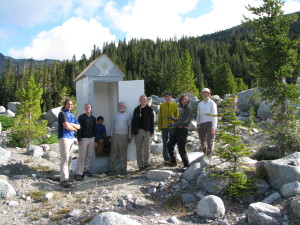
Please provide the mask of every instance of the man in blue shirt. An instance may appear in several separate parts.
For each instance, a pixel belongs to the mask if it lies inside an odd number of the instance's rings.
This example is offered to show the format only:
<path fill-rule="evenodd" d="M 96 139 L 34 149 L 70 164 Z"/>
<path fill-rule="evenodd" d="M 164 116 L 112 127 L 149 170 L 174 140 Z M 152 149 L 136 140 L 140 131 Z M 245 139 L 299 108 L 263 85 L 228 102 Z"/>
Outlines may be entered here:
<path fill-rule="evenodd" d="M 70 112 L 73 106 L 73 103 L 71 98 L 67 98 L 64 103 L 64 105 L 61 110 L 61 111 L 58 116 L 58 132 L 59 146 L 61 158 L 60 169 L 60 183 L 64 188 L 68 188 L 72 185 L 69 183 L 69 168 L 72 158 L 73 153 L 74 135 L 75 132 L 80 129 L 80 127 L 79 123 L 74 115 Z"/>

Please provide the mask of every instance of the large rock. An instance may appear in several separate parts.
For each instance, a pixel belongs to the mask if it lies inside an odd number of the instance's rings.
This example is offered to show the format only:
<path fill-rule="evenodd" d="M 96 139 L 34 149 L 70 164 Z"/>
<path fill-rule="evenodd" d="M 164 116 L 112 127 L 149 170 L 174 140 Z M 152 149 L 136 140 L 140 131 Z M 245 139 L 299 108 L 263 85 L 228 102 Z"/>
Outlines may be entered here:
<path fill-rule="evenodd" d="M 31 145 L 27 147 L 27 154 L 37 157 L 42 156 L 44 155 L 44 151 L 42 147 L 34 145 Z"/>
<path fill-rule="evenodd" d="M 151 170 L 147 172 L 147 179 L 157 181 L 164 181 L 170 178 L 173 173 L 172 171 L 166 170 Z"/>
<path fill-rule="evenodd" d="M 300 193 L 300 182 L 296 181 L 294 182 L 293 182 L 286 184 L 281 187 L 280 192 L 283 197 L 289 197 L 294 196 Z"/>
<path fill-rule="evenodd" d="M 294 214 L 295 213 L 300 219 L 300 200 L 295 200 L 291 202 L 290 205 L 291 208 Z"/>
<path fill-rule="evenodd" d="M 119 224 L 126 225 L 140 225 L 140 223 L 136 221 L 131 219 L 128 217 L 118 213 L 112 212 L 104 212 L 94 217 L 92 221 L 88 224 L 91 225 L 121 225 Z"/>
<path fill-rule="evenodd" d="M 0 114 L 5 114 L 6 110 L 7 109 L 3 106 L 0 106 Z"/>
<path fill-rule="evenodd" d="M 59 112 L 61 111 L 61 107 L 56 107 L 58 108 L 54 108 L 48 111 L 44 117 L 44 119 L 48 121 L 48 126 L 50 126 L 50 127 L 57 121 Z"/>
<path fill-rule="evenodd" d="M 9 157 L 10 159 L 11 153 L 11 152 L 7 150 L 3 149 L 5 148 L 0 148 L 0 166 L 3 165 L 7 164 Z"/>
<path fill-rule="evenodd" d="M 209 195 L 200 200 L 197 206 L 197 207 L 196 211 L 199 216 L 210 218 L 217 218 L 221 217 L 225 215 L 225 207 L 223 202 L 222 199 L 218 197 L 213 195 Z"/>
<path fill-rule="evenodd" d="M 272 117 L 272 114 L 270 112 L 270 106 L 272 106 L 274 102 L 273 101 L 269 102 L 271 101 L 262 101 L 257 111 L 257 116 L 263 119 L 264 120 L 265 120 Z"/>
<path fill-rule="evenodd" d="M 271 187 L 276 190 L 280 190 L 281 186 L 295 181 L 299 181 L 300 183 L 300 152 L 296 152 L 292 154 L 280 159 L 270 161 L 266 161 L 262 162 L 262 164 L 266 170 L 267 174 L 268 181 Z"/>
<path fill-rule="evenodd" d="M 200 162 L 192 164 L 185 172 L 184 171 L 183 178 L 185 178 L 187 181 L 192 182 L 190 181 L 195 181 L 200 173 L 201 169 L 201 165 Z"/>
<path fill-rule="evenodd" d="M 218 195 L 219 194 L 229 185 L 229 179 L 221 179 L 218 177 L 212 177 L 210 172 L 206 172 L 203 170 L 202 169 L 197 179 L 196 187 L 200 189 L 200 190 L 210 194 Z"/>
<path fill-rule="evenodd" d="M 247 211 L 248 220 L 249 224 L 256 225 L 263 225 L 261 224 L 268 225 L 280 225 L 280 224 L 277 219 L 281 217 L 281 213 L 279 208 L 265 203 L 259 202 L 255 203 L 251 203 Z"/>
<path fill-rule="evenodd" d="M 16 192 L 13 186 L 6 181 L 2 179 L 0 179 L 0 199 L 5 199 L 10 198 L 16 196 Z"/>
<path fill-rule="evenodd" d="M 244 112 L 248 112 L 250 107 L 251 107 L 251 100 L 253 96 L 256 92 L 259 92 L 259 89 L 255 88 L 256 89 L 250 89 L 237 93 L 238 97 L 237 108 L 238 106 L 239 111 Z M 258 106 L 260 104 L 260 100 L 258 99 L 254 99 L 254 104 Z"/>
<path fill-rule="evenodd" d="M 9 102 L 7 106 L 7 110 L 8 109 L 15 113 L 17 112 L 17 108 L 19 104 L 20 106 L 20 102 Z"/>

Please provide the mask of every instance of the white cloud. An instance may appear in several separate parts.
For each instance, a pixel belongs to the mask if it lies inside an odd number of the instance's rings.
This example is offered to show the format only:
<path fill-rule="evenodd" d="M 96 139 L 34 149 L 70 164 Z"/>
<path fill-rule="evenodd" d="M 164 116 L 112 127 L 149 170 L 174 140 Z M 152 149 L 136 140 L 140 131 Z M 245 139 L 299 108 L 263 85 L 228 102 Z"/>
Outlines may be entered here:
<path fill-rule="evenodd" d="M 69 15 L 72 5 L 72 0 L 63 0 L 65 1 L 57 0 L 42 0 L 44 1 L 38 0 L 6 0 L 4 5 L 3 1 L 0 8 L 0 24 L 12 24 L 24 27 L 31 27 L 42 24 L 42 23 L 51 21 L 55 21 Z"/>
<path fill-rule="evenodd" d="M 295 0 L 288 0 L 285 4 L 283 8 L 283 9 L 285 12 L 286 13 L 291 13 L 296 12 L 300 10 L 300 1 L 298 0 L 299 1 Z"/>
<path fill-rule="evenodd" d="M 97 46 L 102 45 L 105 41 L 110 42 L 115 40 L 115 36 L 109 33 L 111 32 L 95 20 L 92 19 L 88 21 L 80 18 L 71 18 L 60 26 L 56 27 L 49 31 L 44 31 L 40 32 L 37 36 L 33 38 L 31 45 L 21 49 L 17 49 L 13 47 L 9 49 L 9 53 L 11 57 L 18 58 L 23 58 L 46 59 L 44 58 L 53 59 L 71 59 L 75 55 L 77 59 L 81 58 L 82 54 L 86 54 L 88 58 L 89 57 L 94 44 Z"/>

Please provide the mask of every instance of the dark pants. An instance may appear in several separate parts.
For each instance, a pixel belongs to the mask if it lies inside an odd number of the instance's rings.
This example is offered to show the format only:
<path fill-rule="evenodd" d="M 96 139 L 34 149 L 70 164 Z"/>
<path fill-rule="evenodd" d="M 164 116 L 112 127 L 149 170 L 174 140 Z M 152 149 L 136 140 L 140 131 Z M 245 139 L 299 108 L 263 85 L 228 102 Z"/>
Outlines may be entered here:
<path fill-rule="evenodd" d="M 204 122 L 206 123 L 201 123 L 199 129 L 199 138 L 201 142 L 201 148 L 205 155 L 209 155 L 213 152 L 214 148 L 214 145 L 215 135 L 211 133 L 212 123 L 210 122 Z"/>
<path fill-rule="evenodd" d="M 187 128 L 175 128 L 173 133 L 170 138 L 169 142 L 167 143 L 167 147 L 169 152 L 170 160 L 172 163 L 176 163 L 176 155 L 174 147 L 175 147 L 175 144 L 177 144 L 179 153 L 183 162 L 184 166 L 188 166 L 189 164 L 189 162 L 186 151 L 185 152 L 185 147 L 188 135 L 188 131 Z"/>
<path fill-rule="evenodd" d="M 164 161 L 170 161 L 170 158 L 169 153 L 167 147 L 167 143 L 169 139 L 172 135 L 174 131 L 174 128 L 162 128 L 162 134 L 163 150 L 163 155 Z"/>

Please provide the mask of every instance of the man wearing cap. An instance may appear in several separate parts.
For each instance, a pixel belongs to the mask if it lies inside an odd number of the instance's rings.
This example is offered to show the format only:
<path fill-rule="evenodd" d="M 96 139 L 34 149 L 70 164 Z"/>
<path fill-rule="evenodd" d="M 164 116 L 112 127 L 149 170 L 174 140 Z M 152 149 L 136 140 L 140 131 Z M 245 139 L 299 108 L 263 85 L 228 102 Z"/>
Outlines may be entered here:
<path fill-rule="evenodd" d="M 204 88 L 201 92 L 203 97 L 203 101 L 202 101 L 198 104 L 197 115 L 197 132 L 198 132 L 201 143 L 201 148 L 205 155 L 210 155 L 213 151 L 215 136 L 216 131 L 217 127 L 218 118 L 210 115 L 217 115 L 217 107 L 216 103 L 212 100 L 210 98 L 211 94 L 209 89 L 208 88 Z"/>

